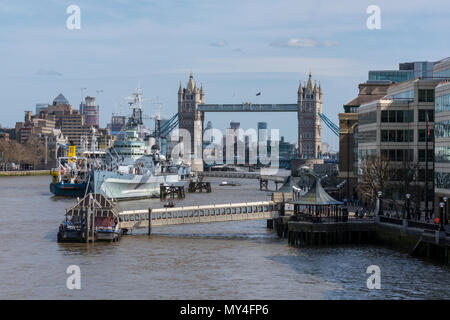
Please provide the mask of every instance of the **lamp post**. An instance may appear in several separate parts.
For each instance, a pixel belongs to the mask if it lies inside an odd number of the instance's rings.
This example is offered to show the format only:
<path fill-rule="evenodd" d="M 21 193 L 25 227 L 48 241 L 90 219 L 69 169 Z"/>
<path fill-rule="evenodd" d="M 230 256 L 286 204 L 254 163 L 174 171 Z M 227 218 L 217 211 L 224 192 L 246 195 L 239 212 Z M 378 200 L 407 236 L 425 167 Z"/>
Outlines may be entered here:
<path fill-rule="evenodd" d="M 448 214 L 448 209 L 449 205 L 448 201 L 448 197 L 444 196 L 443 199 L 443 200 L 445 204 L 444 209 L 445 207 L 444 214 L 443 224 L 445 224 L 443 225 L 447 224 Z"/>
<path fill-rule="evenodd" d="M 405 196 L 406 200 L 406 211 L 405 213 L 403 218 L 405 218 L 405 214 L 407 219 L 411 219 L 410 212 L 410 200 L 411 194 L 407 193 Z"/>
<path fill-rule="evenodd" d="M 381 192 L 383 191 L 379 191 L 377 192 L 378 198 L 379 208 L 378 215 L 381 215 L 379 216 L 383 215 L 382 206 L 381 198 L 383 193 Z"/>
<path fill-rule="evenodd" d="M 445 229 L 443 223 L 443 216 L 445 203 L 444 202 L 440 202 L 440 214 L 439 221 L 440 219 L 439 224 L 439 231 L 445 231 Z"/>

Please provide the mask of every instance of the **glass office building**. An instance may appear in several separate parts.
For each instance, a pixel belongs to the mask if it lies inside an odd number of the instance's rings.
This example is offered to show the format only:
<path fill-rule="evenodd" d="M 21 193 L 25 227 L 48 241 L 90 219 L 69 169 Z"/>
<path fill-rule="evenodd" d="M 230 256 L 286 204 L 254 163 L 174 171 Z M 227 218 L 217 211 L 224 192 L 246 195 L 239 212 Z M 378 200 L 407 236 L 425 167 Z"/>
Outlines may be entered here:
<path fill-rule="evenodd" d="M 420 77 L 423 78 L 429 78 L 433 77 L 433 69 L 435 62 L 428 62 L 408 62 L 399 64 L 399 70 L 375 70 L 369 71 L 369 81 L 375 81 L 388 80 L 394 82 L 401 82 L 409 80 Z"/>

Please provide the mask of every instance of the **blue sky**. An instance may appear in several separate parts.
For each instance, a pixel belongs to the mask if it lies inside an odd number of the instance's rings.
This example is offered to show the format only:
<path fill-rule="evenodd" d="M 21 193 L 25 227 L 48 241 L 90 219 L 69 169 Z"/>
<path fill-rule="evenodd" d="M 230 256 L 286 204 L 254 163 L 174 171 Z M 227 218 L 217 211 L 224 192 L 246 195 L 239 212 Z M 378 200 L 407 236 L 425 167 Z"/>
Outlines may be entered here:
<path fill-rule="evenodd" d="M 225 1 L 204 0 L 154 1 L 134 0 L 86 1 L 15 1 L 3 0 L 0 4 L 0 75 L 1 111 L 0 124 L 6 128 L 23 119 L 24 111 L 35 107 L 36 103 L 51 102 L 61 91 L 74 106 L 78 106 L 81 96 L 80 87 L 86 87 L 85 94 L 96 96 L 99 89 L 104 91 L 97 97 L 101 107 L 101 123 L 104 127 L 114 111 L 119 112 L 121 104 L 140 82 L 146 99 L 143 110 L 152 116 L 156 111 L 156 100 L 163 103 L 162 116 L 172 116 L 177 110 L 177 92 L 180 79 L 185 85 L 191 68 L 197 82 L 204 85 L 207 103 L 239 103 L 245 101 L 260 103 L 295 103 L 299 80 L 306 81 L 309 70 L 321 82 L 324 93 L 324 111 L 335 123 L 342 106 L 356 95 L 358 83 L 365 82 L 369 69 L 397 69 L 399 62 L 423 60 L 433 61 L 450 56 L 449 27 L 450 5 L 447 0 L 411 1 L 342 0 L 338 1 L 229 0 Z M 244 129 L 255 127 L 257 121 L 268 121 L 270 128 L 278 128 L 287 140 L 295 141 L 297 136 L 297 122 L 294 114 L 212 114 L 207 116 L 219 130 L 226 128 L 231 120 L 240 121 Z M 76 3 L 81 9 L 81 30 L 66 29 L 66 7 Z M 382 29 L 368 30 L 366 8 L 372 4 L 380 6 Z M 325 127 L 323 138 L 337 149 L 338 139 Z M 261 97 L 254 96 L 261 90 Z"/>

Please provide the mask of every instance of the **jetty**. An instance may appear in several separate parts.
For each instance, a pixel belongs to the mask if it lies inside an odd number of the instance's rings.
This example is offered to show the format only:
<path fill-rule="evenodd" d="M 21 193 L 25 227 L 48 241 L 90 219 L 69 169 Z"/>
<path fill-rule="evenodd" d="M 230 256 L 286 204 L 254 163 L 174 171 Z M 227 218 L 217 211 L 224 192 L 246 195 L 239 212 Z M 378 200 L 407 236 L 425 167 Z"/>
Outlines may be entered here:
<path fill-rule="evenodd" d="M 119 212 L 119 220 L 120 228 L 125 232 L 139 228 L 148 228 L 151 234 L 151 227 L 160 226 L 186 224 L 236 221 L 266 219 L 273 219 L 279 217 L 281 206 L 271 201 L 259 201 L 257 202 L 247 202 L 218 204 L 194 206 L 188 206 L 169 208 L 148 209 L 136 210 L 126 210 Z"/>
<path fill-rule="evenodd" d="M 83 198 L 78 200 L 77 204 L 66 211 L 64 221 L 59 227 L 57 238 L 58 242 L 79 242 L 112 241 L 119 241 L 122 234 L 119 224 L 119 209 L 116 203 L 108 199 L 102 194 L 95 194 L 89 193 Z"/>

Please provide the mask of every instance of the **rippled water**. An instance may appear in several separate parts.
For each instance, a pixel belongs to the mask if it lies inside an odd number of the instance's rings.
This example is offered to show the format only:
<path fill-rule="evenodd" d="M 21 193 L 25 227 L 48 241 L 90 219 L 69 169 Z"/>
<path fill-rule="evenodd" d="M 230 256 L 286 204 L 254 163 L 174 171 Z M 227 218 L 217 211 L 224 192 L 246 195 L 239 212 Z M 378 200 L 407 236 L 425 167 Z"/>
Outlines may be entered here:
<path fill-rule="evenodd" d="M 152 236 L 147 236 L 144 230 L 122 238 L 119 243 L 71 244 L 57 244 L 56 239 L 57 228 L 66 209 L 75 203 L 73 199 L 53 198 L 48 190 L 49 177 L 13 177 L 0 179 L 0 299 L 47 299 L 58 298 L 93 299 L 97 298 L 116 299 L 355 299 L 448 298 L 450 293 L 450 269 L 410 257 L 404 253 L 380 247 L 356 246 L 298 249 L 290 247 L 265 228 L 266 220 L 155 227 Z M 258 181 L 240 180 L 241 187 L 218 187 L 219 180 L 212 180 L 213 194 L 187 194 L 187 198 L 175 205 L 263 200 L 270 199 L 269 193 L 258 190 Z M 381 266 L 381 290 L 369 290 L 366 286 L 366 267 L 373 264 Z M 74 264 L 81 267 L 81 290 L 67 290 L 66 285 L 66 267 Z M 159 207 L 163 204 L 158 199 L 120 203 L 123 208 L 136 208 Z"/>

